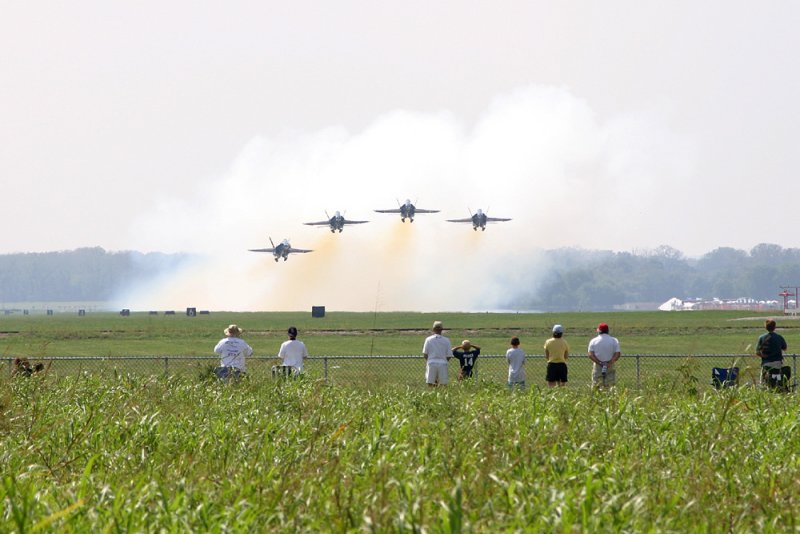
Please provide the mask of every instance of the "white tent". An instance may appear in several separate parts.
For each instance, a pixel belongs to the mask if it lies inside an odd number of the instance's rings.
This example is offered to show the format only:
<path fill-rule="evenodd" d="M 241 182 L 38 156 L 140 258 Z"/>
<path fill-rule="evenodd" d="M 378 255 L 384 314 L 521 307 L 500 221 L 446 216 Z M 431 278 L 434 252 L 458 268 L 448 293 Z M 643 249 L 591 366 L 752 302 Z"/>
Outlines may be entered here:
<path fill-rule="evenodd" d="M 674 311 L 683 309 L 683 301 L 675 297 L 674 297 L 659 306 L 658 309 L 662 311 Z"/>

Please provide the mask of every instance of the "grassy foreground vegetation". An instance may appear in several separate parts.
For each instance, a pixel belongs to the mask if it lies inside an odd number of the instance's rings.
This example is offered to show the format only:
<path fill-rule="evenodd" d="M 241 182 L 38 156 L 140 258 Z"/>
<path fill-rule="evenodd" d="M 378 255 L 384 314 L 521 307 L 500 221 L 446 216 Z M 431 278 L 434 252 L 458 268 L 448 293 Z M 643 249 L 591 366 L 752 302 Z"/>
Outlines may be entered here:
<path fill-rule="evenodd" d="M 800 511 L 800 446 L 797 439 L 800 411 L 796 398 L 747 387 L 721 391 L 674 387 L 655 388 L 642 395 L 625 389 L 594 392 L 586 388 L 510 392 L 500 385 L 460 385 L 431 391 L 420 388 L 384 388 L 374 392 L 331 386 L 315 380 L 288 381 L 250 380 L 228 385 L 183 377 L 40 377 L 2 381 L 0 408 L 1 532 L 358 531 L 478 531 L 523 530 L 552 532 L 599 531 L 747 532 L 797 530 Z"/>

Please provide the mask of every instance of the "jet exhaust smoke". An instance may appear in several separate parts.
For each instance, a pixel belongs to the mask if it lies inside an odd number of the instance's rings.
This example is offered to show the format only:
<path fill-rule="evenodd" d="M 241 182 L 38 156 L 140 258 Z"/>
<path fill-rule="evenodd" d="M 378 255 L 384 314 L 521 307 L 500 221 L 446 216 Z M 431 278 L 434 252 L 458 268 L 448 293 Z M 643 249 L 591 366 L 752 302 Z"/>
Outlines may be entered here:
<path fill-rule="evenodd" d="M 129 288 L 116 299 L 124 308 L 147 309 L 195 307 L 216 310 L 308 310 L 313 305 L 351 311 L 396 310 L 437 311 L 482 311 L 503 308 L 522 292 L 530 292 L 549 267 L 539 259 L 542 249 L 570 246 L 622 250 L 683 241 L 694 235 L 696 222 L 674 215 L 679 199 L 690 198 L 693 161 L 686 143 L 669 133 L 657 116 L 622 117 L 600 123 L 588 104 L 561 88 L 531 86 L 497 97 L 477 124 L 468 129 L 449 113 L 430 114 L 396 111 L 379 118 L 363 132 L 352 134 L 340 128 L 276 139 L 254 138 L 242 151 L 227 174 L 198 188 L 198 192 L 180 199 L 165 199 L 160 208 L 135 222 L 131 238 L 139 249 L 201 253 L 204 259 L 172 271 L 146 285 Z M 490 216 L 511 217 L 511 221 L 487 225 L 487 231 L 473 231 L 471 224 L 449 223 L 444 219 L 466 217 L 467 206 L 482 207 Z M 351 219 L 370 220 L 367 224 L 346 226 L 341 234 L 302 224 L 338 210 Z M 271 254 L 247 252 L 249 248 L 269 247 L 268 235 L 276 242 L 288 237 L 293 247 L 314 249 L 310 254 L 294 254 L 276 263 Z M 401 223 L 399 215 L 376 213 L 372 210 L 394 208 L 408 197 L 418 208 L 442 210 L 434 214 L 417 214 L 413 223 Z M 670 225 L 660 215 L 672 208 Z"/>

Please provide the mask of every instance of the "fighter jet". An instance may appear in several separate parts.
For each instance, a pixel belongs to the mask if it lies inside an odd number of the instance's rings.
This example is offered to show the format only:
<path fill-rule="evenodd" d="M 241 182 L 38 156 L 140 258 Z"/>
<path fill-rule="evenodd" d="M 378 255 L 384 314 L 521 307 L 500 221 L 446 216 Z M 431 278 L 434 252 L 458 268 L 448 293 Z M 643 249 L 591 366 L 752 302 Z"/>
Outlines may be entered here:
<path fill-rule="evenodd" d="M 255 249 L 249 249 L 249 251 L 256 252 L 268 252 L 273 254 L 275 263 L 282 257 L 284 261 L 288 260 L 288 255 L 292 253 L 306 253 L 313 252 L 313 250 L 301 249 L 295 248 L 291 246 L 288 239 L 285 239 L 276 247 L 270 236 L 269 240 L 272 245 L 272 248 Z"/>
<path fill-rule="evenodd" d="M 467 223 L 471 223 L 473 227 L 474 232 L 479 228 L 483 231 L 485 231 L 487 222 L 501 222 L 510 221 L 510 218 L 506 218 L 488 217 L 480 208 L 468 218 L 458 219 L 450 219 L 446 222 Z"/>
<path fill-rule="evenodd" d="M 415 207 L 408 198 L 401 206 L 398 201 L 399 208 L 395 209 L 373 210 L 379 213 L 399 213 L 401 216 L 401 221 L 404 223 L 407 217 L 412 224 L 413 222 L 415 214 L 422 213 L 437 213 L 440 211 L 438 210 L 420 209 Z"/>
<path fill-rule="evenodd" d="M 360 224 L 370 222 L 368 221 L 347 220 L 339 211 L 336 211 L 334 216 L 325 221 L 302 223 L 308 225 L 323 226 L 328 224 L 331 233 L 335 233 L 337 230 L 341 233 L 345 224 Z M 328 215 L 326 211 L 326 216 Z"/>

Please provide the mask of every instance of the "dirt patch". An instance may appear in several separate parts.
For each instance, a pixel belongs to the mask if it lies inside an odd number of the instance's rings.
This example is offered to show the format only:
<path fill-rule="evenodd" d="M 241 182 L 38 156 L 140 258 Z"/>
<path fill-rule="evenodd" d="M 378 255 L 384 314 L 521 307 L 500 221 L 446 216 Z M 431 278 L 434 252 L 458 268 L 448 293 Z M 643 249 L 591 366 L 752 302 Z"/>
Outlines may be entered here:
<path fill-rule="evenodd" d="M 800 320 L 800 315 L 778 315 L 770 317 L 768 316 L 744 317 L 731 319 L 728 321 L 749 321 L 756 320 L 763 321 L 767 319 L 773 319 L 777 321 L 792 320 Z"/>

